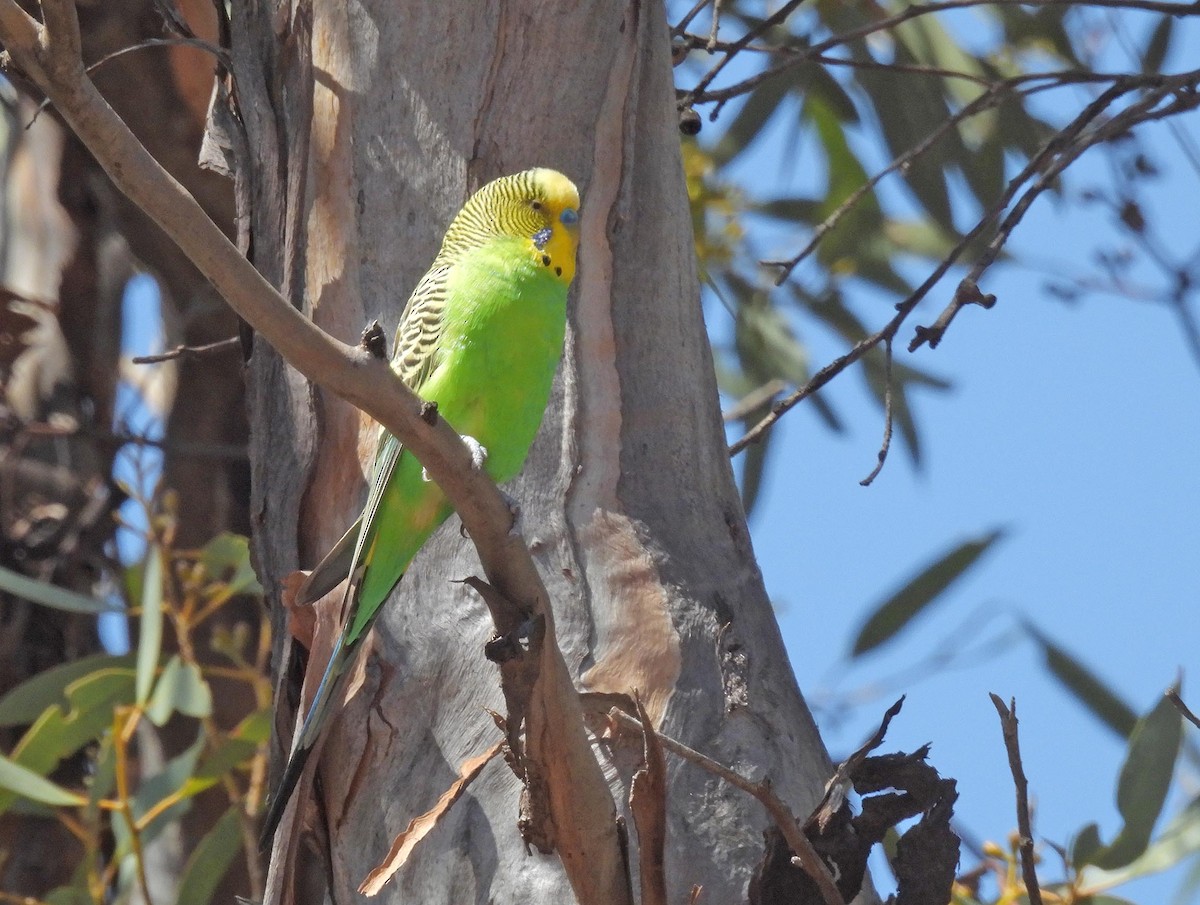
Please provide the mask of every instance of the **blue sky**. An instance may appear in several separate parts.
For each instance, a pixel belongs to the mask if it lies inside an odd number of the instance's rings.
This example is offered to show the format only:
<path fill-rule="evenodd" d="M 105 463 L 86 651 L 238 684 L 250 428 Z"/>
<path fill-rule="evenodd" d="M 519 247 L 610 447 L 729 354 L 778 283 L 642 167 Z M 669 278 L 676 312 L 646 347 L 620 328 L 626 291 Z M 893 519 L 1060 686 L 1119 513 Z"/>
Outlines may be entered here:
<path fill-rule="evenodd" d="M 931 322 L 954 290 L 950 279 L 918 311 L 896 347 L 897 359 L 953 380 L 954 391 L 913 396 L 926 461 L 918 474 L 897 446 L 873 487 L 858 486 L 874 464 L 883 418 L 857 369 L 838 378 L 827 393 L 849 427 L 842 437 L 830 433 L 805 403 L 782 420 L 751 531 L 797 676 L 835 757 L 859 745 L 900 692 L 909 696 L 886 741 L 889 751 L 933 743 L 931 762 L 959 782 L 958 819 L 974 837 L 1003 842 L 1015 824 L 1013 791 L 997 718 L 987 692 L 1016 698 L 1038 837 L 1065 845 L 1084 824 L 1096 819 L 1106 840 L 1121 827 L 1113 798 L 1125 745 L 1062 689 L 1015 627 L 1027 619 L 1090 666 L 1143 713 L 1183 669 L 1185 699 L 1200 705 L 1200 686 L 1186 674 L 1197 663 L 1200 520 L 1200 369 L 1187 350 L 1177 319 L 1165 306 L 1096 294 L 1067 305 L 1044 292 L 1045 272 L 1004 265 L 988 272 L 982 289 L 999 297 L 995 309 L 965 309 L 936 350 L 904 351 L 913 324 Z M 948 547 L 1002 526 L 1007 536 L 896 643 L 849 666 L 850 642 L 874 605 Z M 1010 247 L 1021 260 L 1088 273 L 1096 247 L 1115 242 L 1110 216 L 1098 208 L 1057 204 L 1046 197 L 1035 206 Z M 1165 171 L 1148 195 L 1147 217 L 1178 252 L 1196 250 L 1200 176 L 1186 164 L 1165 126 L 1144 131 L 1143 141 Z M 780 138 L 768 136 L 739 166 L 753 184 L 771 184 L 764 174 L 779 173 Z M 1143 905 L 1170 901 L 1182 875 L 1179 871 L 1121 889 Z M 957 665 L 914 678 L 909 668 L 950 643 L 973 653 Z M 809 326 L 804 332 L 814 370 L 838 355 L 844 347 Z M 1071 187 L 1102 179 L 1108 170 L 1100 152 L 1089 152 L 1067 179 Z M 890 318 L 889 299 L 855 308 L 872 330 Z M 826 702 L 849 696 L 861 703 L 849 714 L 828 708 Z M 729 329 L 719 305 L 707 307 L 716 335 Z M 1180 121 L 1200 141 L 1200 117 Z M 1165 70 L 1186 65 L 1178 47 Z M 1196 793 L 1195 771 L 1183 778 Z M 1200 45 L 1194 28 L 1185 46 Z"/>

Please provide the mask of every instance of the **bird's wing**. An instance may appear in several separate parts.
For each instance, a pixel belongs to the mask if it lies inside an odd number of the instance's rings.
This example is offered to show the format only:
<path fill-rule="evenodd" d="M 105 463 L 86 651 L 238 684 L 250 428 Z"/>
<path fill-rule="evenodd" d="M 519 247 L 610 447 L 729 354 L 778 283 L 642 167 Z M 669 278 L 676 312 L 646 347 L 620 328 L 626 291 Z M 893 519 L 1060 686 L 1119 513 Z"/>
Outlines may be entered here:
<path fill-rule="evenodd" d="M 448 279 L 452 266 L 451 262 L 437 261 L 421 280 L 407 303 L 398 328 L 392 363 L 394 369 L 409 387 L 418 393 L 439 361 L 439 348 L 444 326 L 444 317 L 448 296 Z"/>

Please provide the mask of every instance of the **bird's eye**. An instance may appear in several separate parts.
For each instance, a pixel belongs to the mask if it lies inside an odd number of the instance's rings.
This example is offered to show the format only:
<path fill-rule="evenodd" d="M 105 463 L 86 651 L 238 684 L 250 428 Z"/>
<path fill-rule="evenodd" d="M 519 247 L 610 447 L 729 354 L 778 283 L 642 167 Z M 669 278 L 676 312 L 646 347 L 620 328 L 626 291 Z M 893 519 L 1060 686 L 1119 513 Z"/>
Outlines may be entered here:
<path fill-rule="evenodd" d="M 565 208 L 560 215 L 560 221 L 566 226 L 573 226 L 578 223 L 579 216 L 576 210 L 572 208 Z"/>
<path fill-rule="evenodd" d="M 531 208 L 536 211 L 540 211 L 542 208 L 542 203 L 537 200 L 531 200 Z"/>

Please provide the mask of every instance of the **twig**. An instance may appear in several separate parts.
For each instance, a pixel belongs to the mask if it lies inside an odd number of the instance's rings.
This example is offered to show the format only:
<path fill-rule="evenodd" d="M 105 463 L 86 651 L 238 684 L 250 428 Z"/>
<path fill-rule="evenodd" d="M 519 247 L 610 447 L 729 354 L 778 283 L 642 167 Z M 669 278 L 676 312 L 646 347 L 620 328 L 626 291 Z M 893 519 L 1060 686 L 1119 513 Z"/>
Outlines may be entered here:
<path fill-rule="evenodd" d="M 173 349 L 160 353 L 142 356 L 136 356 L 131 359 L 133 364 L 142 365 L 154 364 L 185 357 L 203 357 L 238 347 L 239 340 L 236 336 L 211 343 L 197 346 L 178 345 Z"/>
<path fill-rule="evenodd" d="M 693 98 L 701 94 L 723 69 L 739 52 L 756 38 L 770 29 L 786 20 L 794 10 L 804 0 L 790 0 L 774 13 L 731 44 L 729 49 L 722 58 L 705 75 L 690 93 Z M 685 104 L 681 106 L 690 106 L 690 104 Z"/>
<path fill-rule="evenodd" d="M 164 24 L 168 30 L 182 37 L 191 38 L 196 37 L 189 25 L 183 18 L 172 0 L 154 0 L 154 5 L 156 10 L 164 20 Z"/>
<path fill-rule="evenodd" d="M 990 697 L 1001 719 L 1003 736 L 1016 792 L 1018 830 L 1020 838 L 1019 847 L 1023 877 L 1030 905 L 1043 905 L 1034 857 L 1034 846 L 1028 800 L 1028 784 L 1023 769 L 1018 740 L 1018 722 L 1016 714 L 1015 699 L 1011 699 L 1008 708 L 997 694 L 991 693 Z"/>
<path fill-rule="evenodd" d="M 939 319 L 932 327 L 918 328 L 909 348 L 910 352 L 931 339 L 939 340 L 950 320 L 965 303 L 990 304 L 989 298 L 965 282 L 974 281 L 993 263 L 1010 234 L 1034 200 L 1072 162 L 1089 147 L 1126 132 L 1135 125 L 1200 105 L 1200 97 L 1192 89 L 1200 74 L 1200 69 L 1169 76 L 1119 78 L 1041 148 L 1009 183 L 1002 196 L 907 298 L 897 305 L 897 313 L 881 330 L 857 343 L 850 350 L 814 374 L 807 384 L 773 405 L 768 415 L 728 448 L 731 458 L 759 439 L 787 412 L 881 342 L 893 338 L 902 323 L 974 242 L 994 223 L 1033 177 L 1039 176 L 1013 207 Z M 1153 85 L 1146 95 L 1084 135 L 1084 130 L 1105 113 L 1108 107 L 1124 94 Z M 1154 110 L 1155 106 L 1168 96 L 1175 97 L 1172 103 Z"/>
<path fill-rule="evenodd" d="M 740 399 L 729 409 L 721 414 L 724 422 L 728 423 L 741 420 L 772 400 L 788 386 L 785 381 L 777 378 L 771 380 L 751 391 Z"/>
<path fill-rule="evenodd" d="M 733 770 L 682 743 L 651 729 L 619 707 L 612 707 L 607 714 L 609 720 L 626 729 L 644 735 L 648 731 L 653 732 L 666 750 L 720 777 L 730 784 L 755 798 L 767 809 L 801 866 L 817 885 L 828 905 L 845 905 L 845 901 L 830 872 L 806 836 L 801 831 L 795 816 L 787 806 L 773 791 L 768 782 L 755 782 L 745 778 Z"/>
<path fill-rule="evenodd" d="M 1188 707 L 1179 694 L 1178 689 L 1172 688 L 1165 693 L 1166 698 L 1172 703 L 1181 714 L 1185 718 L 1198 728 L 1200 728 L 1200 718 L 1192 711 Z"/>
<path fill-rule="evenodd" d="M 684 34 L 687 28 L 695 17 L 713 0 L 698 0 L 694 5 L 672 29 L 673 36 L 680 36 Z"/>
<path fill-rule="evenodd" d="M 229 66 L 230 60 L 228 52 L 224 49 L 208 41 L 192 36 L 179 36 L 175 37 L 146 39 L 135 44 L 115 50 L 88 65 L 86 71 L 90 74 L 111 61 L 127 54 L 144 49 L 161 46 L 188 46 L 204 50 L 224 65 Z"/>
<path fill-rule="evenodd" d="M 886 460 L 890 447 L 893 430 L 893 355 L 892 340 L 889 336 L 884 342 L 885 354 L 884 388 L 885 418 L 884 432 L 881 447 L 878 452 L 877 463 L 869 475 L 860 481 L 861 486 L 869 486 L 880 473 Z"/>
<path fill-rule="evenodd" d="M 719 31 L 722 0 L 714 0 L 711 26 L 710 33 L 706 46 L 710 54 L 714 50 L 717 44 Z"/>
<path fill-rule="evenodd" d="M 858 202 L 889 174 L 906 168 L 918 157 L 924 154 L 958 126 L 960 122 L 997 105 L 1003 101 L 1005 95 L 998 89 L 986 92 L 954 114 L 916 145 L 895 158 L 889 165 L 879 171 L 844 199 L 833 212 L 815 227 L 807 244 L 792 258 L 785 260 L 763 260 L 761 264 L 783 268 L 774 281 L 776 285 L 782 285 L 797 265 L 813 252 L 828 232 L 832 230 Z"/>

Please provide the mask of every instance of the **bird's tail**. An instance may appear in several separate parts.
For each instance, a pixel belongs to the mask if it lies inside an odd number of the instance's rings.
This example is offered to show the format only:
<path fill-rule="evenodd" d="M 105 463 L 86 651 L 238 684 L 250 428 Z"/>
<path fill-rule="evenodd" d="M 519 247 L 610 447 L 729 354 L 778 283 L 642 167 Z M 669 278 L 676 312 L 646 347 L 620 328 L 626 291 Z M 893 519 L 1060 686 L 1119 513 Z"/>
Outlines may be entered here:
<path fill-rule="evenodd" d="M 309 710 L 294 740 L 287 764 L 265 815 L 259 842 L 261 852 L 268 849 L 291 796 L 300 778 L 309 755 L 323 727 L 325 719 L 342 686 L 342 680 L 346 673 L 346 664 L 357 647 L 357 642 L 346 643 L 344 636 L 339 636 Z"/>

